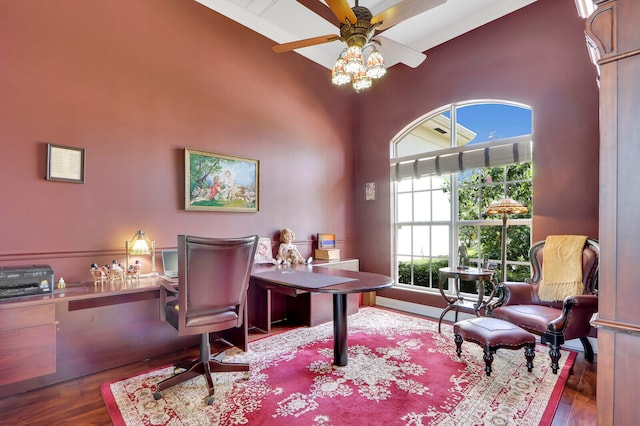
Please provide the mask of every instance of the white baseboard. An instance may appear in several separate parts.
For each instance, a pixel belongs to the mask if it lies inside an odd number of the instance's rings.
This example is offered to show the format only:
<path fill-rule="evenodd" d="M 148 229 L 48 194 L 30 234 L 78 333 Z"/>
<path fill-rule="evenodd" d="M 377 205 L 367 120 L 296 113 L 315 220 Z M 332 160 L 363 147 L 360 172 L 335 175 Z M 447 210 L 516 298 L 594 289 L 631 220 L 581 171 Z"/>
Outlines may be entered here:
<path fill-rule="evenodd" d="M 440 308 L 413 303 L 377 296 L 376 299 L 376 305 L 410 313 L 426 316 L 437 320 L 442 313 L 442 309 Z M 565 342 L 564 347 L 571 350 L 583 352 L 583 347 L 579 339 L 574 339 Z M 588 338 L 593 348 L 595 354 L 598 354 L 597 339 L 590 337 Z M 453 321 L 455 318 L 455 311 L 449 311 L 442 320 Z M 460 312 L 458 318 L 460 320 L 476 317 L 474 315 Z"/>

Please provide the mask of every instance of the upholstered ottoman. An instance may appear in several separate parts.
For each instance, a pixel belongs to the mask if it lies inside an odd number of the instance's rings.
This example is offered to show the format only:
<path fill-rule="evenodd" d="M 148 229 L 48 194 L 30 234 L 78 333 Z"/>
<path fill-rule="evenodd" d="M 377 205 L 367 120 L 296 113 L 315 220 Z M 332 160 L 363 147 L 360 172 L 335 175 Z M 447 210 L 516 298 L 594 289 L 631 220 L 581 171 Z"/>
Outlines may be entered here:
<path fill-rule="evenodd" d="M 454 324 L 453 329 L 455 337 L 456 348 L 456 352 L 460 358 L 461 352 L 461 347 L 463 340 L 473 342 L 483 347 L 486 375 L 490 376 L 493 359 L 493 355 L 499 348 L 516 349 L 525 348 L 525 356 L 527 363 L 527 368 L 528 372 L 532 371 L 535 352 L 536 336 L 513 324 L 503 320 L 489 317 L 479 317 L 472 319 L 459 321 Z"/>

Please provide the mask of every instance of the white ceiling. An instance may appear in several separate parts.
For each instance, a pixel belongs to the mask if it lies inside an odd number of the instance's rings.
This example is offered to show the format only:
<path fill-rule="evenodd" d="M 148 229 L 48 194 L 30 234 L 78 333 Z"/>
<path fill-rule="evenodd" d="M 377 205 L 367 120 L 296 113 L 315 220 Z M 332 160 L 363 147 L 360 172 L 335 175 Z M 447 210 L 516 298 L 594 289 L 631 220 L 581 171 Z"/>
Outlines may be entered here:
<path fill-rule="evenodd" d="M 514 11 L 532 3 L 537 0 L 447 0 L 446 3 L 408 19 L 382 33 L 385 37 L 406 45 L 420 53 L 425 51 Z M 339 34 L 338 28 L 295 0 L 195 0 L 199 3 L 273 40 L 275 44 L 331 34 Z M 344 45 L 340 40 L 297 50 L 295 51 L 330 70 Z M 390 7 L 402 2 L 402 0 L 360 0 L 359 5 L 370 9 L 374 16 Z M 398 61 L 385 57 L 388 66 L 392 66 Z M 351 6 L 355 6 L 355 0 L 347 0 Z M 296 54 L 290 51 L 282 54 Z M 380 50 L 384 54 L 384 45 Z"/>

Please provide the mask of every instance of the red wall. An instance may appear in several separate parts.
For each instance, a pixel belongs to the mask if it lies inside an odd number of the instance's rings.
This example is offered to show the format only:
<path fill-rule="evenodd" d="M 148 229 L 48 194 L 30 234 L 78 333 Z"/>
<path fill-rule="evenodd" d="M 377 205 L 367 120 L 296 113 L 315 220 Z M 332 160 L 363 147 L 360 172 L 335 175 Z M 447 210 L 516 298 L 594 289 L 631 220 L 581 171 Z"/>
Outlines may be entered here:
<path fill-rule="evenodd" d="M 175 246 L 177 233 L 216 236 L 257 234 L 277 240 L 279 229 L 286 226 L 295 229 L 303 256 L 312 253 L 311 236 L 318 232 L 335 232 L 345 255 L 355 255 L 350 243 L 355 238 L 354 207 L 351 197 L 354 179 L 349 94 L 331 89 L 329 71 L 294 53 L 277 55 L 270 50 L 273 42 L 190 0 L 74 0 L 38 1 L 0 1 L 0 194 L 0 266 L 48 262 L 68 282 L 90 280 L 89 265 L 118 259 L 124 263 L 124 242 L 141 228 L 162 248 Z M 257 214 L 184 211 L 184 147 L 260 160 L 260 210 Z M 86 183 L 80 184 L 46 181 L 46 142 L 86 149 Z"/>
<path fill-rule="evenodd" d="M 421 116 L 441 106 L 459 101 L 478 99 L 500 99 L 516 101 L 531 106 L 533 111 L 534 163 L 534 184 L 533 241 L 542 240 L 549 234 L 578 233 L 598 238 L 598 166 L 599 156 L 598 93 L 595 68 L 589 61 L 584 35 L 584 20 L 578 18 L 573 0 L 540 0 L 533 4 L 429 51 L 427 60 L 416 70 L 401 66 L 391 68 L 386 76 L 371 90 L 359 96 L 356 119 L 358 168 L 356 186 L 358 211 L 360 264 L 363 269 L 383 273 L 391 273 L 391 220 L 389 170 L 390 140 L 406 126 Z M 378 191 L 377 201 L 364 201 L 364 182 L 376 182 Z"/>
<path fill-rule="evenodd" d="M 534 113 L 534 241 L 552 233 L 582 233 L 598 237 L 598 96 L 593 65 L 589 62 L 583 36 L 584 21 L 578 18 L 573 0 L 543 0 L 427 52 L 429 57 L 417 70 L 397 65 L 369 91 L 356 95 L 329 85 L 329 71 L 296 54 L 272 54 L 271 41 L 194 2 L 179 0 L 57 0 L 53 2 L 26 0 L 0 3 L 0 188 L 3 198 L 0 209 L 0 265 L 49 262 L 68 282 L 89 280 L 88 265 L 123 258 L 125 241 L 139 228 L 156 240 L 158 248 L 175 246 L 177 233 L 224 236 L 254 233 L 276 239 L 280 227 L 293 227 L 304 256 L 312 252 L 312 235 L 318 232 L 336 232 L 343 255 L 359 257 L 364 270 L 391 273 L 391 210 L 389 176 L 389 142 L 403 127 L 428 112 L 450 102 L 483 98 L 515 100 L 532 106 Z M 261 160 L 260 211 L 256 213 L 185 212 L 183 147 Z M 47 142 L 87 149 L 86 184 L 45 181 Z M 377 182 L 377 201 L 364 201 L 364 182 Z"/>

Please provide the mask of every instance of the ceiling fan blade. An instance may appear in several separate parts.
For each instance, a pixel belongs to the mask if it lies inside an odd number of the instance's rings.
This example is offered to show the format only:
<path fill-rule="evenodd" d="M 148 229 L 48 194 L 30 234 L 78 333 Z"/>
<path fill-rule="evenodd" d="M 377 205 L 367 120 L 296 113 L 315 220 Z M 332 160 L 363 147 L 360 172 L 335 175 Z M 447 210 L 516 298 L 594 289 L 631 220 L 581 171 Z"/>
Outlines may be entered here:
<path fill-rule="evenodd" d="M 326 0 L 327 4 L 337 18 L 343 23 L 347 23 L 347 19 L 353 24 L 358 20 L 355 14 L 352 10 L 347 1 L 348 0 Z"/>
<path fill-rule="evenodd" d="M 382 23 L 375 29 L 381 31 L 389 28 L 407 19 L 417 15 L 440 5 L 444 4 L 448 0 L 405 0 L 391 7 L 372 18 L 371 23 L 375 24 L 380 21 Z"/>
<path fill-rule="evenodd" d="M 341 23 L 338 19 L 333 13 L 325 4 L 318 0 L 297 0 L 297 2 L 324 19 L 337 27 L 339 27 Z"/>
<path fill-rule="evenodd" d="M 376 36 L 373 41 L 378 41 L 381 45 L 381 50 L 388 68 L 389 67 L 397 63 L 403 63 L 408 66 L 414 68 L 418 67 L 427 57 L 424 53 L 419 52 L 405 45 L 392 40 L 383 36 Z"/>
<path fill-rule="evenodd" d="M 277 53 L 281 53 L 289 51 L 296 49 L 334 41 L 341 39 L 338 35 L 332 34 L 331 35 L 327 35 L 310 38 L 287 43 L 279 44 L 272 47 L 273 51 Z"/>

